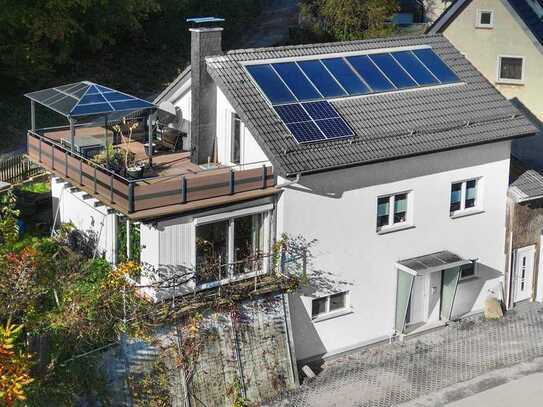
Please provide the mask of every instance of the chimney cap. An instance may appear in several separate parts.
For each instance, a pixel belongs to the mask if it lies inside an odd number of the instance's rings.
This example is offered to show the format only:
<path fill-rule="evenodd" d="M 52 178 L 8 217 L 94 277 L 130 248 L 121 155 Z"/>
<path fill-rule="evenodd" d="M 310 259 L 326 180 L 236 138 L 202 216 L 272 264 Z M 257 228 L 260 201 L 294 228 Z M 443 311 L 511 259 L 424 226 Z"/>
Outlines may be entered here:
<path fill-rule="evenodd" d="M 190 18 L 187 18 L 185 22 L 197 24 L 210 23 L 215 23 L 224 22 L 225 20 L 224 18 L 216 17 L 194 17 Z"/>

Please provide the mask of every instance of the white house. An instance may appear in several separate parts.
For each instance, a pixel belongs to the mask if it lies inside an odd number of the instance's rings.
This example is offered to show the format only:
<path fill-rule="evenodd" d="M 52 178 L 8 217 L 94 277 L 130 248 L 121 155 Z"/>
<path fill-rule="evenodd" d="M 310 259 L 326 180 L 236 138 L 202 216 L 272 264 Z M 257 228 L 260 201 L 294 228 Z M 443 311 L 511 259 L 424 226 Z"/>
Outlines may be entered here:
<path fill-rule="evenodd" d="M 122 207 L 121 185 L 95 194 L 83 182 L 71 181 L 81 192 L 72 192 L 60 180 L 52 193 L 61 202 L 60 220 L 73 222 L 81 228 L 97 230 L 110 215 L 139 225 L 141 261 L 158 267 L 187 267 L 198 275 L 190 289 L 204 289 L 222 279 L 223 283 L 267 270 L 266 260 L 256 270 L 242 261 L 258 252 L 268 252 L 271 243 L 284 233 L 316 240 L 308 269 L 312 284 L 288 298 L 297 360 L 325 357 L 373 342 L 410 334 L 480 310 L 488 295 L 501 296 L 505 259 L 506 202 L 511 139 L 532 135 L 537 130 L 441 35 L 229 51 L 221 53 L 221 27 L 192 28 L 192 64 L 154 101 L 162 110 L 177 111 L 188 131 L 183 148 L 190 150 L 193 164 L 213 168 L 219 165 L 236 165 L 235 178 L 247 173 L 248 180 L 261 186 L 196 199 L 193 180 L 204 175 L 188 176 L 189 200 L 165 201 L 160 207 L 146 208 L 146 203 L 163 196 L 173 182 L 181 196 L 186 189 L 179 176 L 172 181 L 127 187 L 130 211 Z M 99 239 L 105 253 L 114 253 L 115 223 L 105 221 L 106 237 Z M 207 255 L 218 261 L 218 276 L 198 276 L 199 265 Z M 95 210 L 101 212 L 92 225 L 82 208 L 90 201 L 102 202 Z M 267 166 L 273 167 L 274 179 L 267 181 Z M 61 166 L 54 172 L 64 180 L 66 174 Z M 34 144 L 29 154 L 36 160 L 38 147 Z M 217 182 L 227 188 L 230 184 L 219 177 Z M 61 204 L 70 195 L 69 206 Z"/>

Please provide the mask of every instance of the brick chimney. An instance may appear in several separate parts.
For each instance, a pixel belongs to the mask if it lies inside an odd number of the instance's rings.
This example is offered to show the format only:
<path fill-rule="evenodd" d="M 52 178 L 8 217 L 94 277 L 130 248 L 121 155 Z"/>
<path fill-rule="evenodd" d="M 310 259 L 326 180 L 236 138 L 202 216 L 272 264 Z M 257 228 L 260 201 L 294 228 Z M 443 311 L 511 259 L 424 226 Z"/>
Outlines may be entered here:
<path fill-rule="evenodd" d="M 216 86 L 206 69 L 205 58 L 209 56 L 222 55 L 222 27 L 192 27 L 191 32 L 191 128 L 190 147 L 193 151 L 191 161 L 196 164 L 205 164 L 209 161 L 213 161 L 216 133 Z M 208 24 L 210 18 L 202 19 Z M 223 21 L 222 19 L 216 19 L 212 22 Z M 192 21 L 198 23 L 198 18 Z"/>

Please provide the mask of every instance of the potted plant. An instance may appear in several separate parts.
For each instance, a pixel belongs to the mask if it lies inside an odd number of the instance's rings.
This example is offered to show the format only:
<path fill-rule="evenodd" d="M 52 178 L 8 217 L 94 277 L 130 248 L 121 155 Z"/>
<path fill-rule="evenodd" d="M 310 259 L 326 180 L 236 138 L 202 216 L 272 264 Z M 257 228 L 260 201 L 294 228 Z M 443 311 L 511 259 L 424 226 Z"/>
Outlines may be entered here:
<path fill-rule="evenodd" d="M 141 178 L 143 175 L 144 167 L 135 161 L 135 154 L 131 152 L 129 148 L 132 137 L 133 130 L 137 128 L 139 124 L 137 120 L 129 121 L 124 118 L 122 119 L 122 124 L 127 127 L 128 132 L 127 136 L 124 135 L 122 127 L 118 125 L 113 126 L 114 131 L 120 134 L 124 147 L 125 152 L 124 157 L 125 159 L 124 166 L 128 177 L 134 179 Z"/>

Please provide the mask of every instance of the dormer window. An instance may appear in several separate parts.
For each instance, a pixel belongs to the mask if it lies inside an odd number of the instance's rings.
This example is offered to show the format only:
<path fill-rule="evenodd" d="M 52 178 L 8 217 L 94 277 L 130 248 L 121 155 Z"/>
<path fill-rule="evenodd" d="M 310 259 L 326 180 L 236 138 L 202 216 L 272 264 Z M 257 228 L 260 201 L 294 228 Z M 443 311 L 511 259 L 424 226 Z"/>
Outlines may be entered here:
<path fill-rule="evenodd" d="M 490 10 L 478 10 L 477 13 L 476 27 L 479 28 L 493 28 L 494 26 L 494 11 Z"/>

